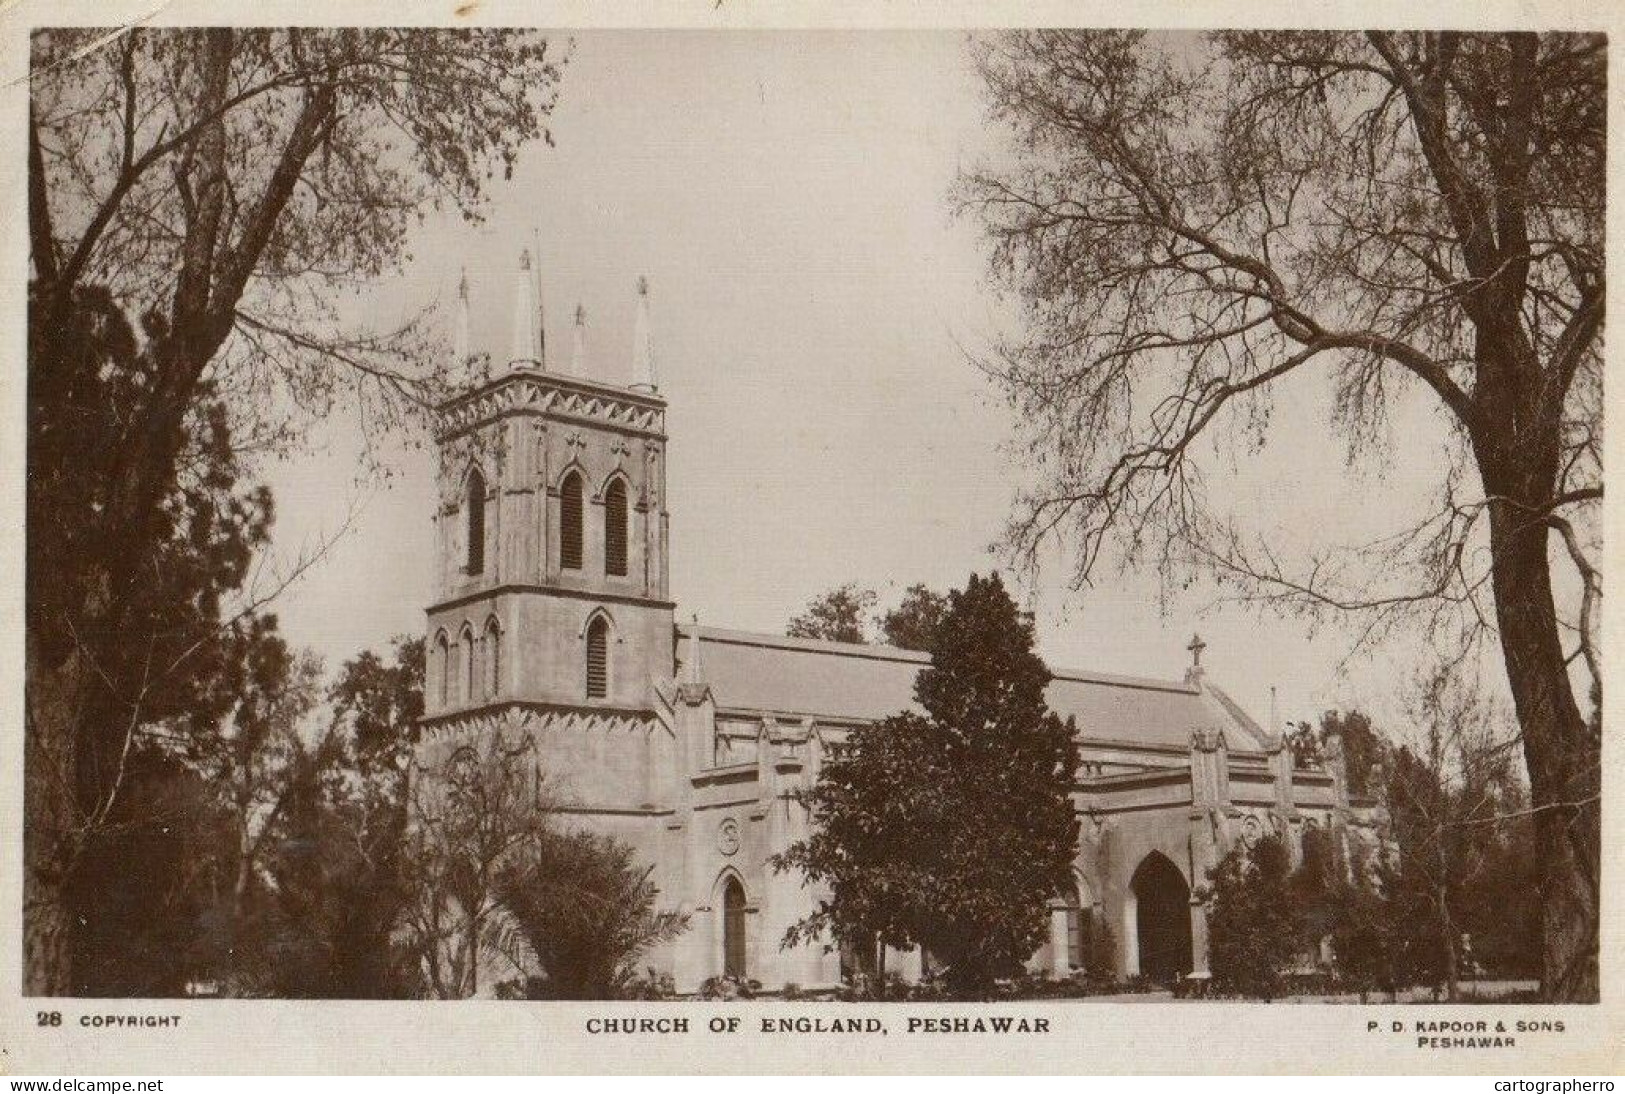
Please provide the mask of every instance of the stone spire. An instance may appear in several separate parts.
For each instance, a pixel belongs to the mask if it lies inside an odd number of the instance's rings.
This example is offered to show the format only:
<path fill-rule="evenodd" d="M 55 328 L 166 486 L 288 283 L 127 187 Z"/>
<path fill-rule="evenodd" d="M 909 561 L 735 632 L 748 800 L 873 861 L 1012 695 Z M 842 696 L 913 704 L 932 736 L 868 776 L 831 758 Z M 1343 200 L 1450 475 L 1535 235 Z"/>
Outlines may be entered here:
<path fill-rule="evenodd" d="M 689 639 L 688 655 L 684 669 L 684 683 L 697 686 L 702 684 L 704 680 L 701 663 L 701 644 L 697 612 L 692 617 Z"/>
<path fill-rule="evenodd" d="M 542 321 L 543 313 L 538 274 L 532 269 L 531 255 L 528 248 L 522 252 L 517 270 L 514 276 L 514 289 L 510 361 L 515 364 L 530 364 L 545 368 L 545 352 Z"/>
<path fill-rule="evenodd" d="M 465 267 L 460 278 L 454 321 L 453 343 L 454 367 L 460 370 L 466 366 L 471 352 L 470 337 L 468 282 Z"/>
<path fill-rule="evenodd" d="M 579 302 L 574 313 L 572 333 L 572 350 L 569 365 L 569 373 L 576 376 L 585 376 L 587 371 L 586 352 L 586 313 L 584 307 Z"/>
<path fill-rule="evenodd" d="M 648 280 L 640 276 L 637 283 L 638 296 L 634 327 L 633 368 L 632 388 L 654 392 L 658 390 L 653 352 L 652 348 Z"/>

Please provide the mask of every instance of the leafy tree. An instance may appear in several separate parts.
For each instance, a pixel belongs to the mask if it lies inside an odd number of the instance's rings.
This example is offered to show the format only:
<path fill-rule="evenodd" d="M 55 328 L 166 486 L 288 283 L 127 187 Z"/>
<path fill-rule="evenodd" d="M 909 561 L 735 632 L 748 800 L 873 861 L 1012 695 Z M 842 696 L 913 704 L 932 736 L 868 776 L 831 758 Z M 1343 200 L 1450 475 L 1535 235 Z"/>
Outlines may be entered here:
<path fill-rule="evenodd" d="M 511 955 L 520 969 L 537 971 L 524 975 L 518 988 L 525 999 L 605 999 L 625 997 L 637 979 L 639 959 L 652 948 L 675 938 L 688 927 L 688 915 L 655 911 L 659 890 L 649 878 L 653 867 L 636 868 L 633 847 L 611 837 L 578 831 L 551 834 L 514 857 L 499 874 L 498 893 L 509 929 L 502 932 L 498 948 Z"/>
<path fill-rule="evenodd" d="M 417 955 L 398 937 L 413 893 L 406 867 L 403 817 L 398 811 L 371 812 L 362 796 L 350 787 L 352 772 L 334 750 L 320 749 L 299 755 L 288 773 L 290 802 L 277 826 L 275 840 L 266 855 L 265 872 L 270 882 L 261 901 L 258 946 L 250 955 L 266 994 L 281 998 L 406 998 L 418 993 Z"/>
<path fill-rule="evenodd" d="M 1272 835 L 1261 838 L 1251 849 L 1239 846 L 1231 850 L 1210 873 L 1211 904 L 1208 912 L 1210 962 L 1214 985 L 1217 990 L 1270 1001 L 1285 992 L 1284 974 L 1302 954 L 1303 935 L 1290 880 L 1290 855 L 1281 838 Z"/>
<path fill-rule="evenodd" d="M 916 680 L 915 695 L 925 714 L 900 713 L 835 745 L 816 785 L 802 798 L 811 810 L 815 832 L 773 859 L 775 870 L 800 870 L 809 884 L 827 885 L 831 895 L 786 935 L 786 946 L 830 936 L 839 944 L 865 945 L 869 939 L 900 948 L 922 945 L 943 965 L 950 987 L 963 994 L 986 994 L 996 977 L 1014 975 L 1047 934 L 1049 900 L 1070 890 L 1078 827 L 1070 796 L 1079 760 L 1074 726 L 1049 712 L 1043 696 L 1051 675 L 1032 649 L 1033 637 L 997 576 L 972 576 L 966 588 L 954 591 L 935 635 L 931 664 Z"/>
<path fill-rule="evenodd" d="M 82 917 L 75 938 L 73 995 L 91 997 L 174 997 L 186 994 L 190 982 L 210 976 L 209 951 L 198 943 L 199 926 L 207 921 L 211 894 L 231 874 L 222 849 L 230 847 L 230 827 L 211 786 L 168 751 L 149 741 L 134 746 L 121 792 L 106 820 L 87 841 L 71 880 L 70 898 Z"/>
<path fill-rule="evenodd" d="M 1382 790 L 1380 783 L 1390 745 L 1375 729 L 1368 715 L 1358 710 L 1342 711 L 1328 710 L 1322 715 L 1318 731 L 1322 751 L 1326 751 L 1326 741 L 1336 738 L 1348 779 L 1348 791 L 1351 796 L 1364 797 L 1380 794 Z"/>
<path fill-rule="evenodd" d="M 171 501 L 213 419 L 237 446 L 282 445 L 340 397 L 357 404 L 373 428 L 432 395 L 429 348 L 415 323 L 385 335 L 341 328 L 334 295 L 402 263 L 412 222 L 439 202 L 477 216 L 489 177 L 512 166 L 518 147 L 543 135 L 560 72 L 543 39 L 526 32 L 496 30 L 348 29 L 136 29 L 106 45 L 96 29 L 51 29 L 34 35 L 28 146 L 30 455 L 26 726 L 25 986 L 32 995 L 71 990 L 75 912 L 66 898 L 75 862 L 118 791 L 128 718 L 104 717 L 103 682 L 114 680 L 123 706 L 144 695 L 115 674 L 167 546 L 192 530 Z M 79 410 L 117 407 L 93 449 L 73 437 Z M 116 312 L 140 316 L 138 331 L 113 321 Z"/>
<path fill-rule="evenodd" d="M 886 643 L 900 648 L 921 651 L 932 650 L 936 632 L 948 608 L 948 597 L 921 584 L 915 584 L 908 588 L 898 606 L 884 614 L 879 621 L 880 631 Z"/>
<path fill-rule="evenodd" d="M 1010 154 L 964 180 L 963 201 L 990 229 L 996 275 L 1026 301 L 1026 332 L 992 360 L 1042 469 L 1011 526 L 1012 548 L 1029 558 L 1052 532 L 1072 539 L 1079 583 L 1110 553 L 1173 574 L 1198 568 L 1285 611 L 1357 614 L 1362 637 L 1426 628 L 1453 647 L 1498 639 L 1520 727 L 1542 862 L 1544 992 L 1553 1000 L 1596 1000 L 1600 849 L 1600 733 L 1579 707 L 1570 664 L 1583 663 L 1601 699 L 1597 645 L 1600 529 L 1606 41 L 1601 34 L 1240 32 L 1179 39 L 1137 32 L 1035 31 L 986 37 L 978 57 L 993 110 L 1014 137 Z M 1400 528 L 1352 529 L 1353 539 L 1299 560 L 1219 503 L 1206 456 L 1226 436 L 1263 444 L 1274 393 L 1317 372 L 1328 377 L 1333 421 L 1356 459 L 1388 450 L 1375 439 L 1408 399 L 1431 402 L 1447 432 L 1426 517 Z"/>
<path fill-rule="evenodd" d="M 283 810 L 266 870 L 273 882 L 272 923 L 267 965 L 269 992 L 279 997 L 374 998 L 410 997 L 419 990 L 415 956 L 399 937 L 414 896 L 407 834 L 410 763 L 423 707 L 423 639 L 399 637 L 388 662 L 369 649 L 345 664 L 329 693 L 334 720 L 317 746 L 299 750 L 283 773 L 290 804 Z"/>
<path fill-rule="evenodd" d="M 1341 985 L 1358 992 L 1362 1003 L 1367 1002 L 1372 991 L 1383 990 L 1396 998 L 1400 978 L 1398 963 L 1404 935 L 1403 926 L 1395 916 L 1395 906 L 1364 880 L 1356 883 L 1336 882 L 1327 895 L 1327 902 L 1333 911 L 1332 942 L 1338 980 Z"/>
<path fill-rule="evenodd" d="M 29 952 L 52 955 L 66 973 L 80 956 L 93 967 L 57 983 L 56 990 L 95 995 L 121 993 L 138 982 L 158 983 L 137 967 L 122 968 L 95 937 L 117 891 L 132 917 L 182 898 L 186 885 L 162 865 L 188 873 L 195 859 L 145 858 L 146 871 L 135 871 L 137 832 L 151 836 L 144 849 L 155 852 L 194 823 L 208 825 L 206 802 L 178 816 L 179 802 L 150 779 L 179 790 L 185 778 L 164 759 L 174 735 L 194 725 L 215 725 L 231 706 L 230 688 L 222 684 L 246 634 L 265 624 L 225 606 L 242 591 L 254 551 L 264 544 L 272 514 L 268 491 L 241 488 L 225 412 L 206 384 L 182 456 L 150 521 L 153 544 L 148 567 L 123 590 L 116 632 L 74 611 L 74 604 L 106 590 L 83 564 L 108 549 L 98 536 L 98 518 L 110 503 L 104 469 L 124 441 L 129 409 L 152 382 L 136 351 L 135 334 L 105 288 L 84 286 L 63 318 L 73 336 L 73 366 L 56 373 L 29 371 L 26 650 L 28 679 L 25 775 L 25 870 L 42 884 L 25 886 L 25 934 L 39 930 Z M 165 808 L 156 829 L 132 809 L 137 803 Z M 48 730 L 47 712 L 63 713 L 68 722 Z M 65 898 L 63 906 L 39 903 L 53 893 Z"/>
<path fill-rule="evenodd" d="M 801 614 L 792 619 L 786 630 L 787 636 L 850 643 L 867 642 L 866 618 L 877 600 L 874 591 L 849 582 L 812 599 Z"/>

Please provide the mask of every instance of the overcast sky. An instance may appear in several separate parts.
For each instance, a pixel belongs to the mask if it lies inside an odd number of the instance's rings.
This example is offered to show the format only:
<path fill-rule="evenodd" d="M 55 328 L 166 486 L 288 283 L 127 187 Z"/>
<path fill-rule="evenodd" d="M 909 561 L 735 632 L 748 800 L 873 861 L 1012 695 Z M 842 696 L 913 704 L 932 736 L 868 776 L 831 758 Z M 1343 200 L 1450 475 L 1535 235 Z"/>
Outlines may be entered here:
<path fill-rule="evenodd" d="M 475 348 L 507 346 L 511 276 L 521 248 L 539 239 L 549 352 L 569 353 L 571 315 L 579 302 L 589 314 L 589 374 L 614 382 L 628 382 L 635 279 L 650 277 L 660 389 L 668 401 L 672 587 L 681 619 L 778 633 L 812 594 L 852 579 L 880 588 L 883 603 L 916 580 L 946 588 L 997 563 L 989 554 L 1025 474 L 1002 400 L 966 358 L 1012 318 L 988 283 L 985 245 L 974 222 L 953 217 L 947 197 L 957 172 L 995 150 L 961 32 L 847 33 L 578 32 L 552 128 L 556 147 L 531 147 L 478 229 L 449 218 L 425 225 L 408 276 L 386 288 L 368 320 L 383 326 L 430 300 L 450 301 L 463 267 L 471 283 Z M 1200 585 L 1162 610 L 1155 575 L 1107 576 L 1096 588 L 1070 593 L 1057 566 L 1037 589 L 1040 651 L 1052 665 L 1177 679 L 1188 663 L 1187 639 L 1201 631 L 1211 676 L 1265 721 L 1271 685 L 1280 687 L 1280 719 L 1312 718 L 1325 707 L 1353 702 L 1390 712 L 1419 652 L 1403 648 L 1339 671 L 1350 638 L 1226 606 L 1206 612 L 1214 595 Z M 431 454 L 401 449 L 389 484 L 357 484 L 351 423 L 337 421 L 318 449 L 267 470 L 278 499 L 277 550 L 285 557 L 337 528 L 354 497 L 365 503 L 353 530 L 276 608 L 288 636 L 336 663 L 399 632 L 420 633 L 431 590 Z M 1346 523 L 1396 511 L 1395 499 L 1419 496 L 1403 465 L 1438 462 L 1444 436 L 1425 407 L 1414 408 L 1394 438 L 1395 464 L 1351 473 L 1325 427 L 1324 384 L 1309 379 L 1281 392 L 1264 452 L 1213 452 L 1222 499 L 1284 542 L 1338 539 Z"/>

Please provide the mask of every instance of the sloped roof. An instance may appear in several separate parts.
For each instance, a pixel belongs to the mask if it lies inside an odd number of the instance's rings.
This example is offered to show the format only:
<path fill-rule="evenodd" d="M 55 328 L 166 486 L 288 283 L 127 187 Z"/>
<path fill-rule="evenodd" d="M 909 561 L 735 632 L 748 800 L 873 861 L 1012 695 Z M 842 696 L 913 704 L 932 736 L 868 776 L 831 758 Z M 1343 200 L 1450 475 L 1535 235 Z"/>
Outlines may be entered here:
<path fill-rule="evenodd" d="M 854 721 L 875 721 L 916 706 L 913 690 L 916 674 L 931 661 L 927 654 L 886 646 L 827 642 L 702 627 L 679 626 L 679 679 L 684 676 L 693 634 L 700 638 L 700 676 L 710 687 L 719 709 Z M 1224 733 L 1229 748 L 1257 750 L 1265 740 L 1264 731 L 1225 695 L 1213 686 L 1052 668 L 1054 676 L 1046 694 L 1050 708 L 1063 717 L 1074 717 L 1084 739 L 1186 747 L 1194 729 L 1217 729 Z"/>

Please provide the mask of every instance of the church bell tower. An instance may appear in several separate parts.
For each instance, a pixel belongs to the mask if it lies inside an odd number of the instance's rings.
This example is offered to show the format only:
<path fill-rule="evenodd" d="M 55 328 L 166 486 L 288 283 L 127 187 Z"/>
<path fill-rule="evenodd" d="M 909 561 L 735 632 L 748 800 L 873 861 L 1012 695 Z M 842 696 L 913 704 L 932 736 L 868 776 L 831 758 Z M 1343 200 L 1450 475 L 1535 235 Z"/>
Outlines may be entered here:
<path fill-rule="evenodd" d="M 483 360 L 470 352 L 467 280 L 460 286 L 454 337 L 457 366 L 470 380 L 438 409 L 437 594 L 428 612 L 425 715 L 433 721 L 519 709 L 637 717 L 654 707 L 654 680 L 672 675 L 674 607 L 668 598 L 665 403 L 658 393 L 649 329 L 647 283 L 639 280 L 629 385 L 595 378 L 587 353 L 585 314 L 576 310 L 571 354 L 556 361 L 546 347 L 539 277 L 527 251 L 512 274 L 510 331 L 482 342 L 502 348 Z"/>

